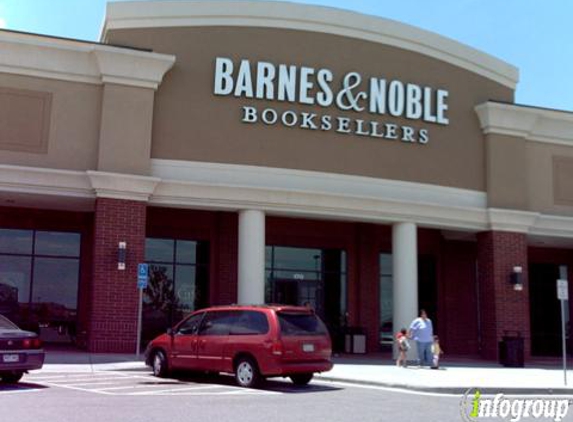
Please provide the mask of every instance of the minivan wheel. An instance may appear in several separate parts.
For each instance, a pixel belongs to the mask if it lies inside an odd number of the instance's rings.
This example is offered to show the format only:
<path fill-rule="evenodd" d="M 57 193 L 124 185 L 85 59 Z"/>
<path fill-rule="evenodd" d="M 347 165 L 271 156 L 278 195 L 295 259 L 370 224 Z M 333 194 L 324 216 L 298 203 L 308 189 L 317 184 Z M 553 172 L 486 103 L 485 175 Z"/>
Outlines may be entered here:
<path fill-rule="evenodd" d="M 257 367 L 253 360 L 247 357 L 238 359 L 235 371 L 235 378 L 238 385 L 242 387 L 248 388 L 252 388 L 257 385 L 260 379 L 260 375 Z"/>
<path fill-rule="evenodd" d="M 23 372 L 17 371 L 12 371 L 14 372 L 9 372 L 0 374 L 1 379 L 3 383 L 16 383 L 20 381 L 20 380 L 23 376 Z"/>
<path fill-rule="evenodd" d="M 154 353 L 152 361 L 152 365 L 153 375 L 157 377 L 164 377 L 168 374 L 167 362 L 166 357 L 163 351 L 158 350 Z"/>
<path fill-rule="evenodd" d="M 303 374 L 299 374 L 291 375 L 290 377 L 292 381 L 295 385 L 306 385 L 310 382 L 313 377 L 313 373 L 301 373 Z"/>

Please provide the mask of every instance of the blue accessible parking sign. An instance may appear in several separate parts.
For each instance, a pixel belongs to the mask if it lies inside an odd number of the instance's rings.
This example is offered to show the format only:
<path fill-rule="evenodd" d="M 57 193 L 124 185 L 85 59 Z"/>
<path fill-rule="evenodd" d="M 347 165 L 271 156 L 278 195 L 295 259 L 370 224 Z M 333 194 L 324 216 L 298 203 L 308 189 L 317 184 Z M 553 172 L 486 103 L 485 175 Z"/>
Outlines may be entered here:
<path fill-rule="evenodd" d="M 138 264 L 138 271 L 137 288 L 139 289 L 143 289 L 147 288 L 148 282 L 148 271 L 149 269 L 148 264 L 143 263 L 139 263 L 141 264 Z"/>

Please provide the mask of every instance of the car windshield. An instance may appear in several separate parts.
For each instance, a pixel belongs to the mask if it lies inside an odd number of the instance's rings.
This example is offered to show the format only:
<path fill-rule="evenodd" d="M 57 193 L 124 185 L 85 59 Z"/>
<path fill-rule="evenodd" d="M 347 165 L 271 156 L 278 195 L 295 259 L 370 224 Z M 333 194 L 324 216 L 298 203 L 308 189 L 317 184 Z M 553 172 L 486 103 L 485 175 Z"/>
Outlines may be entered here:
<path fill-rule="evenodd" d="M 327 329 L 320 319 L 315 314 L 284 312 L 280 312 L 278 315 L 282 335 L 286 336 L 305 335 L 323 335 L 327 333 Z"/>
<path fill-rule="evenodd" d="M 0 329 L 9 329 L 14 330 L 14 329 L 18 330 L 19 328 L 13 323 L 5 317 L 1 315 L 0 316 Z"/>

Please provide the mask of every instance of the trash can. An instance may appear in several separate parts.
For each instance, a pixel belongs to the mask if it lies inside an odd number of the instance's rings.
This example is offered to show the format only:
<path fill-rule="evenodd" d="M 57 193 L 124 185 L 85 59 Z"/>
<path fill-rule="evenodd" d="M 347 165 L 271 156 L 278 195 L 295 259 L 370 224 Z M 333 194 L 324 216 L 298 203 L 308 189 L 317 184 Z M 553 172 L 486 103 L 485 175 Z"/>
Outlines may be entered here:
<path fill-rule="evenodd" d="M 360 354 L 366 354 L 366 336 L 364 328 L 360 327 L 347 327 L 345 334 L 345 345 L 344 349 L 345 353 Z"/>
<path fill-rule="evenodd" d="M 524 340 L 520 332 L 505 332 L 501 342 L 499 342 L 499 363 L 506 367 L 524 367 Z"/>

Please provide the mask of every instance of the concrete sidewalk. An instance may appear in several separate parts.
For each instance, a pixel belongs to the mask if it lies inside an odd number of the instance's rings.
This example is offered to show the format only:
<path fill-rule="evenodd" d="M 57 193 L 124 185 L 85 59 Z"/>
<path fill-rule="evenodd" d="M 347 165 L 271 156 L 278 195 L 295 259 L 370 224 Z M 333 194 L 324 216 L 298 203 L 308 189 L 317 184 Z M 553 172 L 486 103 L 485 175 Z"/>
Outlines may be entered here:
<path fill-rule="evenodd" d="M 573 369 L 568 372 L 569 385 L 565 387 L 563 370 L 559 368 L 557 362 L 525 368 L 505 368 L 494 363 L 477 360 L 471 361 L 444 361 L 444 365 L 438 370 L 413 366 L 402 368 L 396 367 L 390 359 L 377 356 L 348 356 L 334 357 L 335 366 L 331 371 L 316 376 L 317 380 L 344 382 L 367 385 L 396 388 L 415 391 L 449 394 L 463 394 L 469 389 L 479 388 L 483 394 L 493 394 L 502 392 L 506 394 L 573 394 Z M 143 361 L 143 355 L 138 360 L 135 355 L 117 354 L 95 354 L 73 351 L 47 351 L 45 364 L 42 371 L 59 372 L 87 372 L 121 370 L 150 371 Z"/>

